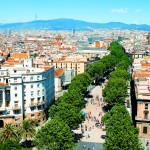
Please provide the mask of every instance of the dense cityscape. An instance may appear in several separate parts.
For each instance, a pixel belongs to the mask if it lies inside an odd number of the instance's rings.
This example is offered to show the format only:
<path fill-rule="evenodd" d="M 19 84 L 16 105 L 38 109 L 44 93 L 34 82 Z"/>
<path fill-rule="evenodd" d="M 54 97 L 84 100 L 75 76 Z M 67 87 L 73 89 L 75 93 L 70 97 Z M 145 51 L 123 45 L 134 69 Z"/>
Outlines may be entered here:
<path fill-rule="evenodd" d="M 45 20 L 39 19 L 36 13 L 34 21 L 22 21 L 17 9 L 12 14 L 16 11 L 21 22 L 17 20 L 8 22 L 1 16 L 0 22 L 0 150 L 150 150 L 150 72 L 150 25 L 141 18 L 141 24 L 127 23 L 132 21 L 118 15 L 121 21 L 125 21 L 126 23 L 117 22 L 114 15 L 114 19 L 116 22 L 102 23 L 98 20 L 98 24 L 91 21 L 82 21 L 82 15 L 78 20 L 74 19 L 57 19 Z M 125 8 L 112 9 L 106 16 L 116 13 L 127 14 L 132 8 Z M 73 3 L 64 1 L 64 8 L 57 6 L 67 13 L 71 11 L 68 6 Z M 47 9 L 46 3 L 50 4 L 47 0 L 42 8 L 43 3 L 39 0 L 38 6 L 42 10 Z M 144 9 L 135 9 L 134 15 L 144 13 Z M 22 7 L 20 3 L 15 3 L 16 7 Z M 32 0 L 30 6 L 37 4 Z M 81 1 L 79 11 L 81 6 L 84 10 L 88 10 L 83 7 Z M 1 1 L 1 7 L 7 4 Z M 106 17 L 102 18 L 102 22 L 105 22 Z M 56 6 L 56 2 L 51 2 L 51 4 Z M 72 8 L 72 16 L 74 15 L 74 8 Z M 124 2 L 119 7 L 126 5 Z M 87 9 L 92 7 L 87 4 Z M 75 7 L 80 3 L 74 3 Z M 29 13 L 33 9 L 29 7 Z M 97 17 L 95 13 L 93 19 Z M 11 6 L 15 5 L 11 2 Z M 3 8 L 0 12 L 4 12 Z M 96 8 L 96 5 L 92 3 Z M 6 13 L 6 19 L 8 14 Z"/>

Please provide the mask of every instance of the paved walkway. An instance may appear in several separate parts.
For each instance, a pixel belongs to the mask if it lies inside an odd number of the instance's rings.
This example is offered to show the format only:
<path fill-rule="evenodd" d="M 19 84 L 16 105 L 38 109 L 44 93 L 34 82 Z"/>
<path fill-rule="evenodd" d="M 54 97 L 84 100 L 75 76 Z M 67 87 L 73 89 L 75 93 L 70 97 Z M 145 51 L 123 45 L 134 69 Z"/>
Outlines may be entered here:
<path fill-rule="evenodd" d="M 93 89 L 92 90 L 90 94 L 93 95 L 93 98 L 86 98 L 87 102 L 86 106 L 83 110 L 86 114 L 86 118 L 84 122 L 78 126 L 80 126 L 77 130 L 73 130 L 75 131 L 73 132 L 82 134 L 81 133 L 83 134 L 83 139 L 82 137 L 81 141 L 88 142 L 103 143 L 105 142 L 104 139 L 101 138 L 101 135 L 106 135 L 106 132 L 104 130 L 105 127 L 104 126 L 101 122 L 101 118 L 104 114 L 102 107 L 105 105 L 103 101 L 102 92 L 102 86 L 104 87 L 104 85 L 101 86 L 97 86 Z M 98 126 L 96 127 L 95 123 L 96 124 L 97 122 Z"/>

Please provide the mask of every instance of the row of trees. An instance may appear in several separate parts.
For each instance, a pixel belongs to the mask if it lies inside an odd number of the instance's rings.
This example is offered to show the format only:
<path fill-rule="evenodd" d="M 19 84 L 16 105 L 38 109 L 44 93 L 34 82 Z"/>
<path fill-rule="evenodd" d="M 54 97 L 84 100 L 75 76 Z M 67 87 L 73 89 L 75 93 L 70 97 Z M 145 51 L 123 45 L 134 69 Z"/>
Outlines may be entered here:
<path fill-rule="evenodd" d="M 125 99 L 127 96 L 127 86 L 128 88 L 127 82 L 130 78 L 130 74 L 127 71 L 129 65 L 130 65 L 131 61 L 123 51 L 123 48 L 117 43 L 119 42 L 112 42 L 109 48 L 110 52 L 111 50 L 111 55 L 112 55 L 116 58 L 117 62 L 116 66 L 116 70 L 109 75 L 109 80 L 103 91 L 103 95 L 105 98 L 105 100 L 109 106 L 110 110 L 106 113 L 102 119 L 102 122 L 104 122 L 106 127 L 106 132 L 105 149 L 108 150 L 119 150 L 117 149 L 124 150 L 129 150 L 127 149 L 136 150 L 143 150 L 142 144 L 141 143 L 138 137 L 138 129 L 133 126 L 133 123 L 131 118 L 125 106 Z"/>
<path fill-rule="evenodd" d="M 68 92 L 66 92 L 50 107 L 49 112 L 50 118 L 53 120 L 51 120 L 43 126 L 42 127 L 38 132 L 35 139 L 35 143 L 38 149 L 51 150 L 49 149 L 56 150 L 70 150 L 75 146 L 74 141 L 72 130 L 73 128 L 78 127 L 79 124 L 83 121 L 83 117 L 81 111 L 85 106 L 85 101 L 83 95 L 83 94 L 86 90 L 88 85 L 92 82 L 92 79 L 88 73 L 84 73 L 75 77 L 72 81 L 68 89 Z"/>
<path fill-rule="evenodd" d="M 24 139 L 26 142 L 30 139 L 34 139 L 34 143 L 38 149 L 49 150 L 71 150 L 75 146 L 74 141 L 72 130 L 73 128 L 78 126 L 83 120 L 83 115 L 82 117 L 81 111 L 85 106 L 85 101 L 83 96 L 88 86 L 96 77 L 105 76 L 110 73 L 108 83 L 103 91 L 103 95 L 110 108 L 113 108 L 101 119 L 105 123 L 107 136 L 106 137 L 105 149 L 108 150 L 128 149 L 143 150 L 140 142 L 138 139 L 138 130 L 132 125 L 132 121 L 130 116 L 124 105 L 126 96 L 127 86 L 127 81 L 130 77 L 130 74 L 126 71 L 131 62 L 124 52 L 121 46 L 116 42 L 112 42 L 109 49 L 112 53 L 104 57 L 99 61 L 90 65 L 87 72 L 77 76 L 73 79 L 71 84 L 68 89 L 68 92 L 66 92 L 51 106 L 49 110 L 49 114 L 52 120 L 47 123 L 38 130 L 37 135 L 35 132 L 35 125 L 33 121 L 28 121 L 24 120 L 22 125 L 17 128 L 9 124 L 0 132 L 1 137 L 0 139 L 2 143 L 0 146 L 0 149 L 4 150 L 9 149 L 15 150 L 18 149 L 22 149 L 19 144 L 20 139 Z M 110 72 L 115 69 L 115 72 Z"/>

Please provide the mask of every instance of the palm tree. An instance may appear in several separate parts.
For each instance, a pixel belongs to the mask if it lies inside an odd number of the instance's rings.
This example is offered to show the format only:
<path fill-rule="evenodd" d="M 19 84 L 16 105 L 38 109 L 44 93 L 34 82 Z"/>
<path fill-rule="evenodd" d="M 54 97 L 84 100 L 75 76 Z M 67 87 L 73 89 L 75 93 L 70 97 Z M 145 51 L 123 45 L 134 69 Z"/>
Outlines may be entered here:
<path fill-rule="evenodd" d="M 27 148 L 27 141 L 32 140 L 36 134 L 35 123 L 35 121 L 31 120 L 23 120 L 21 127 L 20 125 L 20 130 L 22 139 L 25 143 L 25 144 Z"/>
<path fill-rule="evenodd" d="M 6 124 L 6 126 L 2 129 L 0 131 L 0 141 L 11 140 L 13 140 L 18 141 L 19 139 L 19 133 L 16 127 L 16 126 L 13 125 L 9 123 L 10 124 Z"/>

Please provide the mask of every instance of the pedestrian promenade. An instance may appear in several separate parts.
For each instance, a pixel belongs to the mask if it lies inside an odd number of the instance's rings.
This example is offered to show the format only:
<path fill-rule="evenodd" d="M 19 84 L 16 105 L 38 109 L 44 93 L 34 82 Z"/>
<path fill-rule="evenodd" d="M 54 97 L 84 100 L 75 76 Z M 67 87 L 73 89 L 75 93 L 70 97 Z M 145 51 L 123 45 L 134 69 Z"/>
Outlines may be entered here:
<path fill-rule="evenodd" d="M 102 86 L 97 86 L 93 89 L 92 89 L 90 94 L 93 95 L 93 98 L 86 98 L 87 103 L 85 108 L 81 111 L 84 111 L 86 115 L 85 116 L 85 121 L 81 124 L 80 124 L 78 129 L 76 130 L 74 130 L 74 132 L 80 134 L 82 133 L 83 135 L 83 137 L 79 140 L 83 142 L 88 142 L 103 143 L 105 142 L 103 138 L 101 138 L 101 135 L 106 135 L 106 132 L 104 131 L 105 127 L 104 126 L 101 122 L 101 119 L 104 114 L 102 107 L 105 105 L 103 101 L 102 92 L 102 87 L 104 87 L 104 83 Z"/>

